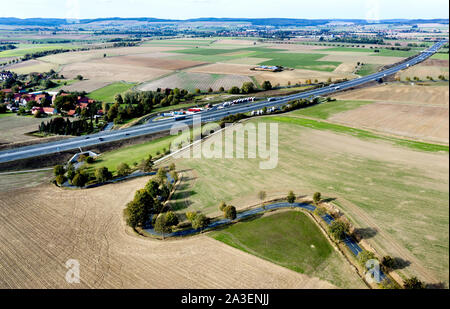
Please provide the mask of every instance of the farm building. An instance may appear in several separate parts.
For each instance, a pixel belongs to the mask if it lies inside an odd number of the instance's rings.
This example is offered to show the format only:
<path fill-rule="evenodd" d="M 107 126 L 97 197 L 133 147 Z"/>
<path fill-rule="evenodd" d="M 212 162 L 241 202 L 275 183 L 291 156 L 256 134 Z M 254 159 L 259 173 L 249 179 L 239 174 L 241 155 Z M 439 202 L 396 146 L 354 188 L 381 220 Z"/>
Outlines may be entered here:
<path fill-rule="evenodd" d="M 260 71 L 265 71 L 276 72 L 280 72 L 284 69 L 280 66 L 267 66 L 263 65 L 254 68 L 251 70 Z"/>

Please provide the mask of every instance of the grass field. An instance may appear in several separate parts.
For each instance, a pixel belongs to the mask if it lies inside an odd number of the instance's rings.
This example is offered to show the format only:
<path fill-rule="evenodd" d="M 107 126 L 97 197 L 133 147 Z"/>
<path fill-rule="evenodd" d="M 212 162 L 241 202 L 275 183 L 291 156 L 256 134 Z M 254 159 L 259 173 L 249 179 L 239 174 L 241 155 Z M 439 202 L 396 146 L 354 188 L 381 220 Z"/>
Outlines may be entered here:
<path fill-rule="evenodd" d="M 174 136 L 169 136 L 159 139 L 135 145 L 125 147 L 115 150 L 107 152 L 103 154 L 92 164 L 86 165 L 90 171 L 100 167 L 106 166 L 110 171 L 115 172 L 117 167 L 121 163 L 127 163 L 130 167 L 134 167 L 134 163 L 140 163 L 143 159 L 147 158 L 151 154 L 154 158 L 158 152 L 162 153 L 164 148 L 169 150 L 171 141 L 176 137 Z"/>
<path fill-rule="evenodd" d="M 326 102 L 304 109 L 297 110 L 290 113 L 292 115 L 299 115 L 321 119 L 327 119 L 331 116 L 338 113 L 358 108 L 358 107 L 372 103 L 368 101 L 343 100 L 338 100 L 336 101 Z"/>
<path fill-rule="evenodd" d="M 0 52 L 0 58 L 7 57 L 21 57 L 25 55 L 25 54 L 29 54 L 37 52 L 53 50 L 62 49 L 73 49 L 81 47 L 82 46 L 77 45 L 67 44 L 18 44 L 18 48 L 12 50 L 8 50 Z"/>
<path fill-rule="evenodd" d="M 24 134 L 37 130 L 40 123 L 46 120 L 30 117 L 22 116 L 18 116 L 14 113 L 8 113 L 4 114 L 0 114 L 0 144 L 4 143 L 23 142 L 36 139 L 36 137 L 30 136 Z"/>
<path fill-rule="evenodd" d="M 374 64 L 363 64 L 359 70 L 355 73 L 361 76 L 364 76 L 369 75 L 378 71 L 378 68 L 381 66 Z"/>
<path fill-rule="evenodd" d="M 290 189 L 300 195 L 312 195 L 317 190 L 327 197 L 334 198 L 344 212 L 358 228 L 376 228 L 377 234 L 368 240 L 380 254 L 388 254 L 408 261 L 412 264 L 403 271 L 408 275 L 414 274 L 429 282 L 443 281 L 448 283 L 448 147 L 381 137 L 370 132 L 309 119 L 302 119 L 297 115 L 268 117 L 251 120 L 255 124 L 262 122 L 278 122 L 278 164 L 275 169 L 265 170 L 259 169 L 259 163 L 264 160 L 259 158 L 229 159 L 175 159 L 177 169 L 185 171 L 183 184 L 171 203 L 178 212 L 197 210 L 210 215 L 220 215 L 218 204 L 223 200 L 239 209 L 259 203 L 257 192 L 263 190 L 267 192 L 267 199 L 285 196 Z M 206 147 L 211 147 L 220 137 L 215 137 L 204 142 Z"/>
<path fill-rule="evenodd" d="M 222 230 L 208 234 L 213 238 L 241 250 L 295 271 L 317 277 L 330 282 L 341 288 L 364 288 L 363 282 L 350 268 L 346 261 L 340 256 L 336 252 L 315 223 L 305 214 L 299 211 L 287 211 L 269 215 L 249 221 L 237 223 Z"/>
<path fill-rule="evenodd" d="M 118 94 L 122 94 L 126 92 L 128 90 L 136 85 L 135 83 L 128 83 L 116 82 L 99 89 L 96 90 L 88 94 L 88 97 L 97 101 L 99 101 L 109 103 L 113 103 L 115 100 L 115 96 Z"/>
<path fill-rule="evenodd" d="M 431 55 L 431 59 L 445 60 L 449 60 L 449 54 L 437 53 L 435 54 L 432 56 Z"/>
<path fill-rule="evenodd" d="M 274 53 L 264 52 L 262 53 L 257 53 L 254 57 L 263 58 L 267 58 L 272 59 L 259 64 L 263 65 L 278 65 L 291 68 L 324 71 L 330 72 L 334 70 L 338 66 L 342 63 L 341 62 L 331 61 L 320 61 L 320 59 L 326 55 L 324 54 L 318 54 L 296 53 Z"/>

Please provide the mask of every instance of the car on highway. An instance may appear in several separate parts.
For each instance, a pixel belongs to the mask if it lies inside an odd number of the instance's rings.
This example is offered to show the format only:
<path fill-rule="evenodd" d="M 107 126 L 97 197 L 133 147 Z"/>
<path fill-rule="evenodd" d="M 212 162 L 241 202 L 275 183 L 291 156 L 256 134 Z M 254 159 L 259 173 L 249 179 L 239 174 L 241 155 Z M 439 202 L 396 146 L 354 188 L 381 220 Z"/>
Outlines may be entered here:
<path fill-rule="evenodd" d="M 99 139 L 98 137 L 99 141 L 104 141 L 104 138 L 99 137 Z"/>
<path fill-rule="evenodd" d="M 270 102 L 278 100 L 275 98 L 268 98 L 267 100 Z"/>

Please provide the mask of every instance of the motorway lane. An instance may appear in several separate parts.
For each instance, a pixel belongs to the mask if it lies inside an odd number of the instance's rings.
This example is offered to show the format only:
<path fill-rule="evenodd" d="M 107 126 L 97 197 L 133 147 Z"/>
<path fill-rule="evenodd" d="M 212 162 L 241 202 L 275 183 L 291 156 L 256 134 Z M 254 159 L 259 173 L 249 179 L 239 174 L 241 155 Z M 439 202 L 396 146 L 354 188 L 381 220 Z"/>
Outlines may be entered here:
<path fill-rule="evenodd" d="M 85 136 L 71 138 L 66 140 L 28 146 L 2 151 L 0 153 L 0 163 L 33 157 L 91 146 L 154 133 L 170 130 L 173 125 L 183 123 L 188 124 L 192 124 L 192 118 L 197 115 L 189 115 L 183 120 L 176 121 L 173 119 L 163 120 L 116 131 L 105 131 Z M 389 69 L 366 76 L 347 81 L 333 85 L 283 97 L 279 97 L 276 101 L 261 101 L 254 103 L 236 105 L 222 109 L 211 110 L 199 113 L 203 122 L 217 121 L 228 115 L 248 112 L 266 107 L 278 106 L 283 105 L 292 100 L 312 97 L 329 94 L 364 84 L 394 74 L 399 71 L 423 61 L 432 55 L 448 41 L 442 41 L 437 43 L 427 50 L 422 52 L 416 57 Z"/>

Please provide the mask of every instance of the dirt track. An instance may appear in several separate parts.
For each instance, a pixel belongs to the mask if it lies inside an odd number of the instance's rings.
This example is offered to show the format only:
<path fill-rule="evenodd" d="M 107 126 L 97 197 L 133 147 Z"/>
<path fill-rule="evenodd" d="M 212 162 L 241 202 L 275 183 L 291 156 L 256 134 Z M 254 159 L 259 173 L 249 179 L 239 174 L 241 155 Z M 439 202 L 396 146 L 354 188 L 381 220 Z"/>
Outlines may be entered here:
<path fill-rule="evenodd" d="M 332 287 L 329 283 L 294 272 L 255 257 L 204 236 L 193 237 L 178 241 L 159 241 L 141 238 L 129 232 L 122 219 L 122 210 L 127 201 L 131 199 L 136 189 L 143 186 L 148 179 L 142 178 L 127 182 L 83 191 L 61 190 L 48 184 L 13 192 L 0 193 L 0 206 L 2 210 L 0 217 L 0 288 L 328 288 Z M 80 263 L 80 271 L 81 283 L 69 285 L 65 280 L 65 262 L 69 259 L 77 259 Z"/>

